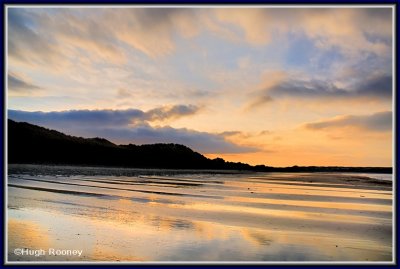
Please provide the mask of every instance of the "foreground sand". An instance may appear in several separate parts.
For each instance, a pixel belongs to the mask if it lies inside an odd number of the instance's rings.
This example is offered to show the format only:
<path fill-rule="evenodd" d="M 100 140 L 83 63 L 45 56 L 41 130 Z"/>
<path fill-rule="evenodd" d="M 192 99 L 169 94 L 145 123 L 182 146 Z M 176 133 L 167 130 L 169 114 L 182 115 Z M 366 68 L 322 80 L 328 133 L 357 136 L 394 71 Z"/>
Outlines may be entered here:
<path fill-rule="evenodd" d="M 11 170 L 8 179 L 8 261 L 235 261 L 392 261 L 392 181 L 373 179 L 375 175 L 320 173 L 309 174 L 301 173 L 203 174 L 198 173 L 169 175 L 164 171 L 159 171 L 153 176 L 140 170 L 125 176 L 115 176 L 115 171 L 101 176 L 83 172 L 73 172 L 62 168 L 49 172 L 45 169 L 38 168 L 29 170 Z M 46 255 L 42 256 L 14 255 L 15 248 L 32 249 L 78 249 L 83 251 L 81 256 Z"/>

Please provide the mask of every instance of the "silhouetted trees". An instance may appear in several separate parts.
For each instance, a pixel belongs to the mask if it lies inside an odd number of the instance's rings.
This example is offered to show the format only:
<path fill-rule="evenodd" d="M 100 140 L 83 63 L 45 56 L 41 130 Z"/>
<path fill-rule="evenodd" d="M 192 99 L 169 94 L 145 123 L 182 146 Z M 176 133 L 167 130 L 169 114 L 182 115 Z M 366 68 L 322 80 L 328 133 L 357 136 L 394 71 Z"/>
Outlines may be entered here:
<path fill-rule="evenodd" d="M 187 147 L 183 145 L 175 144 L 163 144 L 135 145 L 131 144 L 125 145 L 117 145 L 103 138 L 85 138 L 66 135 L 60 132 L 23 122 L 16 122 L 12 120 L 8 120 L 8 163 L 53 164 L 88 165 L 146 168 L 194 169 L 211 169 L 244 170 L 268 172 L 318 172 L 322 171 L 359 172 L 391 173 L 392 168 L 367 167 L 301 167 L 297 166 L 280 168 L 271 167 L 263 165 L 252 166 L 244 163 L 228 162 L 220 158 L 211 160 Z"/>

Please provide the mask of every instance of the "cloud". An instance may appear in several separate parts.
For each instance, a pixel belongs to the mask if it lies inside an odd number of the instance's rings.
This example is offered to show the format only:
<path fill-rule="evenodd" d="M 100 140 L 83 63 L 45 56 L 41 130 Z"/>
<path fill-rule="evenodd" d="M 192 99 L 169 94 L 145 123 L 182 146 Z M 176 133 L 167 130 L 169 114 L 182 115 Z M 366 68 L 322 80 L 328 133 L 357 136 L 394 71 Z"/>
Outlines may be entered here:
<path fill-rule="evenodd" d="M 321 130 L 335 128 L 342 128 L 347 127 L 356 128 L 369 131 L 382 132 L 388 132 L 392 131 L 392 111 L 383 111 L 385 112 L 380 112 L 369 115 L 346 115 L 311 123 L 304 124 L 304 128 L 311 130 Z"/>
<path fill-rule="evenodd" d="M 132 9 L 111 9 L 105 13 L 104 18 L 105 23 L 115 31 L 115 37 L 121 41 L 126 43 L 153 58 L 155 58 L 172 53 L 175 49 L 174 35 L 178 35 L 188 37 L 192 36 L 198 32 L 196 24 L 197 22 L 195 9 L 177 8 L 162 8 L 138 9 L 134 8 Z"/>
<path fill-rule="evenodd" d="M 25 80 L 25 79 L 18 75 L 12 72 L 9 72 L 8 75 L 8 90 L 11 92 L 28 93 L 32 91 L 33 90 L 37 90 L 41 89 L 40 87 L 36 85 Z"/>
<path fill-rule="evenodd" d="M 83 50 L 107 61 L 124 62 L 127 54 L 120 45 L 127 45 L 154 59 L 175 52 L 178 38 L 191 38 L 205 31 L 213 33 L 218 37 L 233 41 L 243 40 L 253 46 L 266 45 L 291 33 L 301 33 L 311 39 L 322 49 L 338 47 L 345 52 L 357 53 L 370 52 L 379 55 L 390 52 L 390 46 L 392 21 L 390 8 L 317 8 L 302 9 L 294 8 L 179 8 L 118 8 L 96 9 L 91 8 L 79 9 L 38 9 L 8 8 L 9 39 L 9 54 L 23 59 L 44 62 L 49 59 L 56 61 L 64 57 L 60 51 Z"/>
<path fill-rule="evenodd" d="M 49 126 L 56 128 L 64 126 L 89 126 L 93 127 L 98 126 L 120 126 L 149 121 L 175 119 L 181 117 L 195 114 L 198 110 L 198 107 L 191 105 L 178 105 L 174 106 L 167 106 L 153 109 L 146 112 L 137 109 L 115 110 L 73 110 L 54 112 L 31 112 L 15 110 L 8 110 L 8 114 L 9 118 L 18 121 L 27 121 L 35 124 Z"/>
<path fill-rule="evenodd" d="M 392 77 L 388 75 L 377 77 L 367 79 L 350 89 L 343 89 L 338 87 L 333 83 L 328 81 L 314 80 L 294 80 L 290 79 L 282 82 L 265 91 L 273 96 L 286 96 L 298 98 L 298 97 L 311 98 L 321 98 L 325 97 L 330 98 L 369 98 L 391 100 L 392 96 Z"/>
<path fill-rule="evenodd" d="M 150 144 L 151 143 L 176 143 L 185 145 L 204 154 L 213 153 L 235 153 L 254 152 L 259 150 L 257 148 L 238 145 L 228 141 L 221 135 L 197 131 L 184 128 L 176 129 L 169 126 L 157 127 L 153 127 L 147 124 L 141 124 L 128 128 L 109 128 L 103 129 L 99 128 L 92 132 L 85 131 L 82 135 L 89 136 L 93 136 L 95 134 L 120 143 Z"/>
<path fill-rule="evenodd" d="M 363 81 L 358 85 L 356 87 L 354 91 L 356 95 L 363 96 L 368 96 L 376 98 L 390 100 L 392 99 L 393 91 L 393 80 L 391 75 L 384 75 L 380 76 L 377 76 L 367 79 Z"/>
<path fill-rule="evenodd" d="M 112 62 L 117 64 L 125 62 L 126 56 L 123 50 L 119 48 L 121 46 L 115 36 L 115 32 L 119 27 L 115 24 L 109 24 L 103 19 L 104 13 L 94 9 L 79 10 L 63 9 L 52 9 L 53 14 L 46 12 L 36 14 L 39 25 L 37 26 L 44 30 L 43 37 L 47 36 L 56 40 L 59 47 L 67 47 L 77 53 L 82 50 L 89 54 L 95 59 L 101 59 L 108 62 Z M 115 30 L 110 27 L 115 25 Z"/>
<path fill-rule="evenodd" d="M 116 63 L 124 63 L 126 59 L 126 53 L 122 45 L 127 45 L 151 57 L 155 58 L 169 54 L 175 50 L 174 36 L 178 34 L 184 37 L 190 37 L 197 32 L 195 9 L 171 8 L 130 8 L 124 9 L 118 8 L 98 9 L 88 8 L 82 9 L 54 8 L 48 9 L 8 8 L 9 37 L 9 55 L 19 59 L 31 62 L 50 63 L 55 63 L 59 60 L 68 58 L 62 51 L 80 55 L 83 51 L 99 59 Z"/>
<path fill-rule="evenodd" d="M 364 79 L 351 87 L 346 89 L 338 87 L 335 83 L 329 81 L 325 81 L 313 79 L 305 80 L 293 79 L 288 76 L 284 77 L 262 89 L 255 92 L 246 106 L 247 110 L 262 106 L 276 99 L 282 98 L 305 99 L 320 99 L 326 101 L 332 100 L 361 99 L 367 99 L 385 101 L 391 101 L 393 93 L 392 80 L 393 82 L 392 76 L 385 74 Z"/>
<path fill-rule="evenodd" d="M 341 8 L 312 9 L 274 8 L 115 8 L 100 9 L 96 8 L 29 8 L 9 7 L 7 11 L 8 25 L 8 52 L 10 67 L 16 70 L 22 70 L 21 65 L 35 81 L 42 80 L 41 84 L 53 95 L 63 91 L 73 94 L 90 94 L 95 90 L 97 98 L 109 99 L 109 88 L 120 89 L 119 99 L 130 94 L 135 98 L 168 99 L 180 98 L 178 102 L 187 103 L 187 98 L 196 99 L 200 96 L 213 96 L 218 87 L 237 88 L 258 77 L 258 72 L 268 65 L 286 64 L 288 52 L 293 51 L 297 39 L 306 39 L 313 57 L 307 61 L 307 66 L 322 65 L 330 72 L 332 63 L 359 62 L 374 55 L 378 58 L 391 60 L 392 56 L 375 49 L 380 47 L 391 50 L 391 9 Z M 275 97 L 264 92 L 247 106 L 256 107 L 270 103 Z M 374 63 L 379 62 L 381 66 L 371 66 L 369 62 L 360 64 L 366 67 L 368 75 L 374 70 L 391 69 L 387 61 L 371 59 Z M 251 75 L 231 66 L 239 60 L 240 67 L 252 66 L 253 70 Z M 203 54 L 210 55 L 221 50 L 225 51 L 217 58 L 199 57 Z M 360 57 L 345 57 L 343 51 L 356 51 Z M 338 59 L 329 54 L 330 50 L 335 50 L 343 58 Z M 140 101 L 130 102 L 127 97 L 123 102 L 128 105 L 140 105 Z M 107 72 L 108 67 L 113 67 L 113 72 Z M 188 57 L 189 53 L 198 57 Z M 304 54 L 295 51 L 294 55 Z"/>
<path fill-rule="evenodd" d="M 150 126 L 149 122 L 171 119 L 173 119 L 194 114 L 199 110 L 196 106 L 192 106 L 176 105 L 178 106 L 156 108 L 145 112 L 137 109 L 119 110 L 75 110 L 56 112 L 32 112 L 13 110 L 8 110 L 8 118 L 18 121 L 23 121 L 58 130 L 71 135 L 75 135 L 87 137 L 102 137 L 110 140 L 116 143 L 132 143 L 137 144 L 160 143 L 177 143 L 186 145 L 202 153 L 231 153 L 254 152 L 257 148 L 238 145 L 226 140 L 224 135 L 197 131 L 184 128 L 177 129 L 169 126 Z"/>
<path fill-rule="evenodd" d="M 187 105 L 174 105 L 176 106 L 168 107 L 164 107 L 152 109 L 145 113 L 146 117 L 145 118 L 150 121 L 169 119 L 173 119 L 178 118 L 184 116 L 192 115 L 198 112 L 199 110 L 200 109 L 196 106 L 192 105 L 185 106 Z"/>
<path fill-rule="evenodd" d="M 226 137 L 230 137 L 239 136 L 243 138 L 251 138 L 268 135 L 272 134 L 272 131 L 268 130 L 261 130 L 263 131 L 256 132 L 252 132 L 234 131 L 227 131 L 219 133 L 219 135 Z"/>
<path fill-rule="evenodd" d="M 333 47 L 338 47 L 343 52 L 347 54 L 355 54 L 365 52 L 369 52 L 377 54 L 390 53 L 390 46 L 392 23 L 392 8 L 310 8 L 306 9 L 292 8 L 243 8 L 241 9 L 215 9 L 216 17 L 222 22 L 230 24 L 237 27 L 242 31 L 243 35 L 242 39 L 253 45 L 265 45 L 283 37 L 288 33 L 302 33 L 315 42 L 320 49 L 329 49 Z"/>
<path fill-rule="evenodd" d="M 246 111 L 248 111 L 265 105 L 273 101 L 273 98 L 267 93 L 264 92 L 264 93 L 259 94 L 257 97 L 253 98 L 253 100 L 247 103 L 244 109 Z"/>
<path fill-rule="evenodd" d="M 227 131 L 219 133 L 220 136 L 228 137 L 233 136 L 240 135 L 243 133 L 240 131 Z"/>
<path fill-rule="evenodd" d="M 15 110 L 8 110 L 8 118 L 18 121 L 26 121 L 35 124 L 52 128 L 58 128 L 67 126 L 69 127 L 92 126 L 90 127 L 99 126 L 116 126 L 127 125 L 134 119 L 142 119 L 146 116 L 143 111 L 135 109 L 129 109 L 125 110 L 72 110 L 56 112 L 31 112 Z"/>
<path fill-rule="evenodd" d="M 51 65 L 56 69 L 61 65 L 65 64 L 62 56 L 61 50 L 53 40 L 47 37 L 42 35 L 41 29 L 34 30 L 34 27 L 37 26 L 37 16 L 23 9 L 9 8 L 8 11 L 8 54 L 11 66 L 15 60 L 23 63 L 45 65 Z"/>
<path fill-rule="evenodd" d="M 261 9 L 252 9 L 245 8 L 243 9 L 216 9 L 215 12 L 217 19 L 225 23 L 228 23 L 240 28 L 244 33 L 244 39 L 251 44 L 256 45 L 264 45 L 269 43 L 272 39 L 271 34 L 273 28 L 280 25 L 277 23 L 272 25 L 271 22 L 267 24 L 269 13 Z"/>

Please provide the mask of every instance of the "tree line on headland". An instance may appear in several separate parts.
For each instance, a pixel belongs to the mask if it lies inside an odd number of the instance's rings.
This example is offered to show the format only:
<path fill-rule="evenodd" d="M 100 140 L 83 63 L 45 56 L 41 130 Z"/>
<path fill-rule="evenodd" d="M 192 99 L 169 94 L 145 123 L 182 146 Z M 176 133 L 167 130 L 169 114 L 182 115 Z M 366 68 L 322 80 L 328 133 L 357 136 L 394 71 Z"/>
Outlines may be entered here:
<path fill-rule="evenodd" d="M 82 165 L 142 168 L 187 169 L 241 170 L 267 172 L 351 172 L 392 173 L 392 167 L 369 167 L 309 166 L 273 167 L 262 165 L 253 166 L 245 163 L 224 161 L 222 158 L 210 159 L 183 145 L 178 144 L 164 143 L 141 145 L 130 144 L 126 145 L 117 145 L 103 138 L 84 138 L 67 135 L 60 132 L 24 122 L 18 122 L 8 119 L 8 163 L 33 164 Z"/>

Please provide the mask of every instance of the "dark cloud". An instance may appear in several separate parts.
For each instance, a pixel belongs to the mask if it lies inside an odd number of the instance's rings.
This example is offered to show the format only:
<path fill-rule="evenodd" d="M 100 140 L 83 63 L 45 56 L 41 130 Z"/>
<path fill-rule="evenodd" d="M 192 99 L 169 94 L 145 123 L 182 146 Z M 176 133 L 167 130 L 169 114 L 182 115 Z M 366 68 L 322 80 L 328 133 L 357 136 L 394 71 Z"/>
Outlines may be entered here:
<path fill-rule="evenodd" d="M 252 109 L 270 102 L 276 99 L 284 97 L 287 98 L 320 99 L 324 99 L 324 101 L 342 99 L 369 99 L 385 101 L 391 101 L 393 92 L 392 81 L 392 75 L 381 75 L 366 79 L 360 82 L 348 89 L 344 89 L 337 87 L 334 83 L 318 80 L 303 80 L 287 79 L 271 87 L 262 90 L 256 93 L 256 96 L 246 105 L 247 109 Z"/>
<path fill-rule="evenodd" d="M 234 153 L 253 152 L 258 150 L 256 148 L 237 145 L 228 141 L 221 135 L 204 132 L 200 132 L 184 128 L 176 129 L 168 126 L 160 127 L 153 127 L 146 124 L 142 124 L 128 128 L 114 128 L 98 129 L 91 133 L 87 131 L 81 135 L 89 136 L 93 136 L 95 132 L 97 136 L 101 136 L 111 140 L 126 144 L 127 143 L 143 144 L 156 143 L 175 143 L 182 144 L 202 153 Z"/>
<path fill-rule="evenodd" d="M 27 121 L 35 124 L 51 126 L 56 128 L 62 126 L 79 126 L 83 125 L 90 126 L 123 126 L 135 123 L 148 121 L 173 119 L 194 114 L 198 111 L 198 107 L 191 105 L 177 105 L 175 106 L 155 108 L 146 112 L 137 109 L 117 110 L 74 110 L 55 112 L 30 112 L 15 110 L 9 110 L 8 113 L 9 118 L 18 121 Z"/>
<path fill-rule="evenodd" d="M 384 132 L 392 130 L 392 111 L 385 111 L 384 112 L 380 112 L 369 115 L 349 115 L 338 117 L 317 122 L 310 123 L 304 124 L 305 128 L 315 130 L 325 129 L 332 128 L 355 127 L 361 129 L 371 131 Z"/>
<path fill-rule="evenodd" d="M 392 99 L 393 91 L 393 81 L 392 76 L 388 75 L 384 75 L 382 76 L 374 77 L 366 80 L 357 85 L 355 91 L 354 91 L 356 95 L 361 96 L 373 97 L 377 98 L 390 100 Z"/>
<path fill-rule="evenodd" d="M 32 90 L 36 90 L 40 89 L 40 87 L 33 84 L 25 81 L 21 78 L 20 78 L 15 75 L 11 73 L 9 73 L 8 76 L 8 89 L 9 91 L 20 92 L 29 92 Z"/>
<path fill-rule="evenodd" d="M 8 110 L 8 118 L 18 121 L 23 121 L 39 125 L 48 128 L 55 129 L 68 134 L 72 135 L 88 137 L 102 137 L 110 140 L 116 143 L 121 143 L 125 144 L 130 143 L 136 144 L 159 143 L 176 143 L 183 144 L 202 153 L 231 153 L 252 152 L 257 150 L 256 148 L 240 146 L 226 140 L 224 135 L 201 132 L 184 128 L 176 129 L 168 126 L 160 127 L 152 127 L 146 122 L 169 119 L 190 115 L 196 113 L 199 109 L 195 106 L 190 106 L 178 105 L 171 107 L 165 107 L 153 109 L 146 112 L 137 109 L 121 110 L 74 110 L 58 112 L 30 112 L 14 110 Z"/>
<path fill-rule="evenodd" d="M 303 81 L 299 80 L 289 80 L 281 83 L 266 90 L 270 96 L 288 96 L 310 98 L 319 98 L 323 97 L 332 98 L 373 98 L 386 99 L 390 100 L 392 96 L 392 77 L 388 75 L 376 77 L 367 79 L 356 85 L 351 89 L 342 89 L 329 82 L 318 80 Z M 263 94 L 261 98 L 266 99 Z"/>
<path fill-rule="evenodd" d="M 295 80 L 289 80 L 281 83 L 267 90 L 270 96 L 290 96 L 311 98 L 318 97 L 331 97 L 342 96 L 348 94 L 344 90 L 337 88 L 334 84 L 327 82 L 316 80 L 307 81 Z M 261 96 L 261 98 L 265 98 L 265 96 Z"/>
<path fill-rule="evenodd" d="M 68 126 L 70 127 L 89 126 L 93 127 L 98 126 L 120 126 L 129 124 L 132 120 L 145 118 L 145 112 L 135 109 L 128 109 L 126 110 L 73 110 L 57 112 L 30 112 L 15 110 L 8 110 L 8 118 L 18 121 L 26 121 L 35 124 L 52 128 L 56 128 Z"/>

